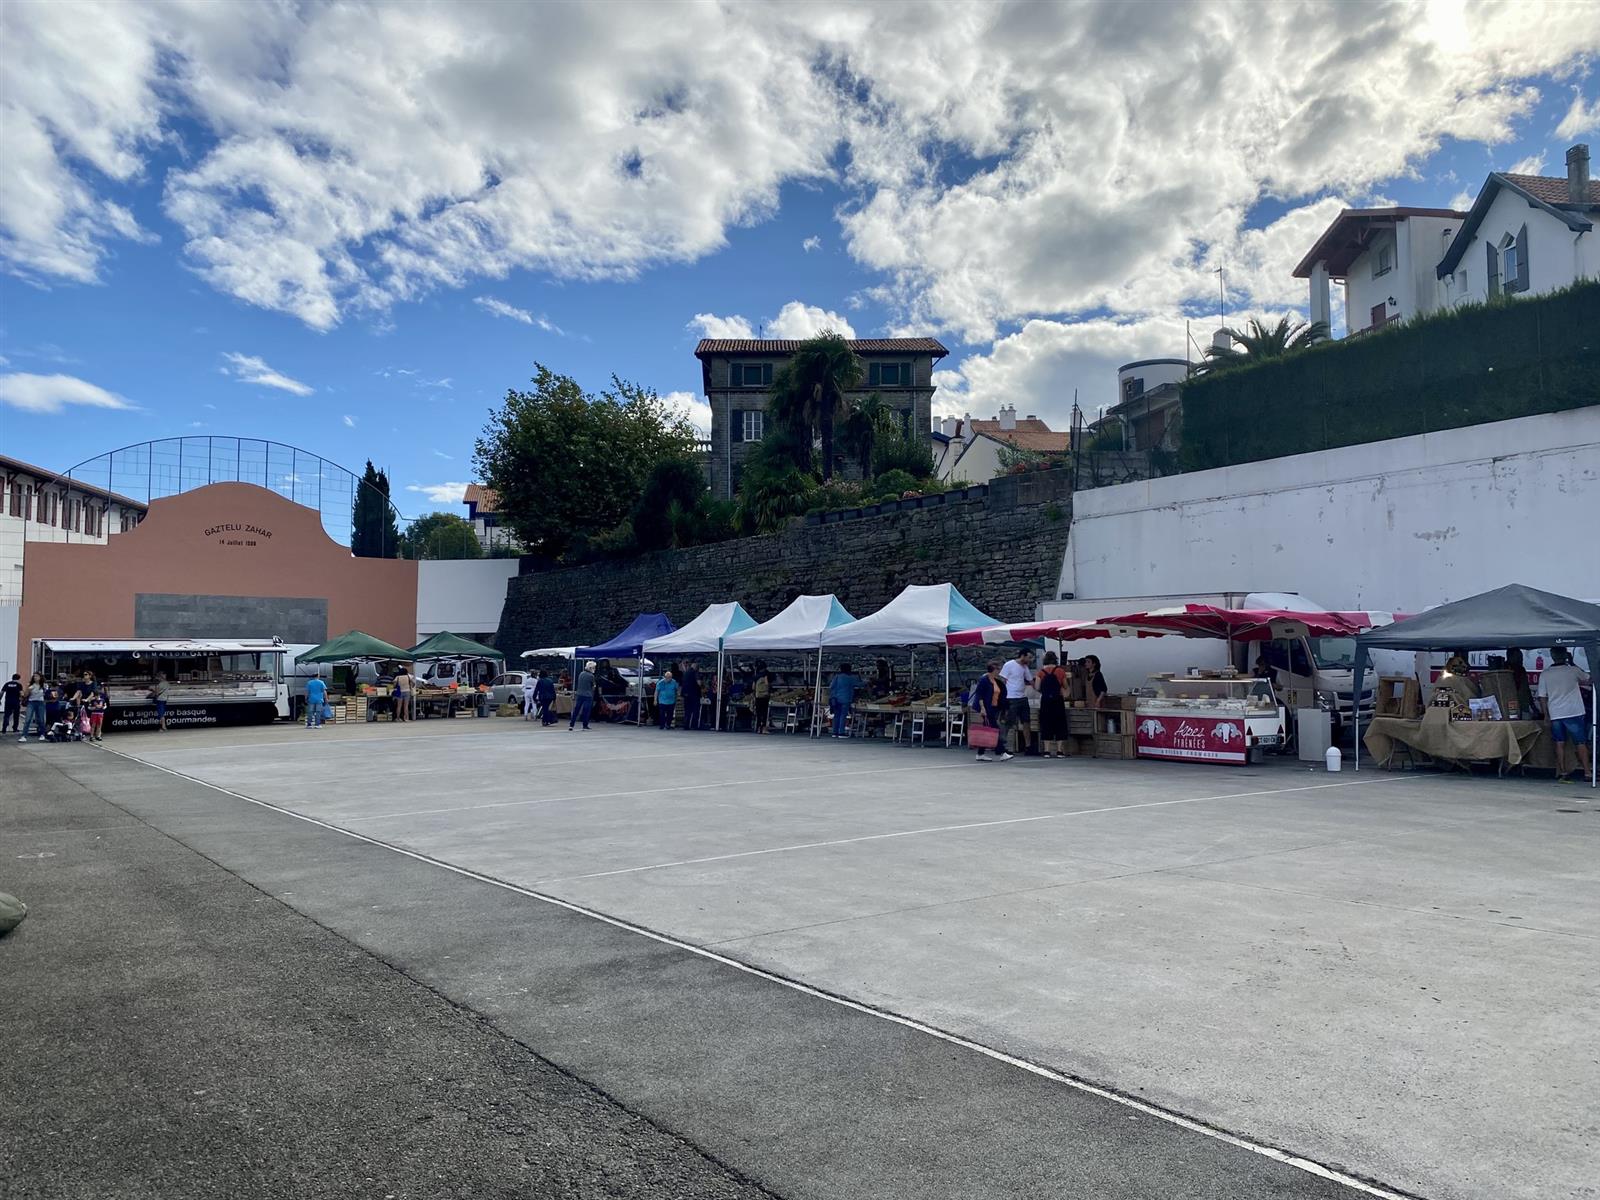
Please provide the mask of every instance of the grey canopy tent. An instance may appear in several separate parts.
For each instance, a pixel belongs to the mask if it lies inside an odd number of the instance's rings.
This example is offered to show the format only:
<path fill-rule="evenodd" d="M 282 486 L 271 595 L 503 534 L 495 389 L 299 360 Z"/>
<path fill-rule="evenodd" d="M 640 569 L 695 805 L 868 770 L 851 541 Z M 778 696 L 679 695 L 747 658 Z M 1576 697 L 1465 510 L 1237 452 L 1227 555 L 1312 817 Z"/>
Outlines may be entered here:
<path fill-rule="evenodd" d="M 1521 585 L 1509 585 L 1358 634 L 1354 666 L 1354 695 L 1361 695 L 1363 678 L 1372 648 L 1421 651 L 1440 649 L 1582 648 L 1591 673 L 1600 670 L 1600 606 Z M 1597 713 L 1600 703 L 1590 703 L 1591 786 L 1596 786 Z M 1360 763 L 1361 731 L 1358 711 L 1356 715 L 1356 768 Z"/>

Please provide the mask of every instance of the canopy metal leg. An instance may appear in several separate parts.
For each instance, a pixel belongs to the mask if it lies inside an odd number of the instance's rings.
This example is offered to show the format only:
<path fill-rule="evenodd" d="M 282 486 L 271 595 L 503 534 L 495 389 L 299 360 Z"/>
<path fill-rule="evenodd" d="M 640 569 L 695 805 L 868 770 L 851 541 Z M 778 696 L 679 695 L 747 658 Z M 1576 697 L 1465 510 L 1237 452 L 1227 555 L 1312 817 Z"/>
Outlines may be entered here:
<path fill-rule="evenodd" d="M 950 681 L 950 651 L 948 641 L 945 646 L 944 693 L 943 707 L 945 712 L 944 723 L 944 742 L 947 749 L 950 745 L 952 716 L 949 711 Z"/>

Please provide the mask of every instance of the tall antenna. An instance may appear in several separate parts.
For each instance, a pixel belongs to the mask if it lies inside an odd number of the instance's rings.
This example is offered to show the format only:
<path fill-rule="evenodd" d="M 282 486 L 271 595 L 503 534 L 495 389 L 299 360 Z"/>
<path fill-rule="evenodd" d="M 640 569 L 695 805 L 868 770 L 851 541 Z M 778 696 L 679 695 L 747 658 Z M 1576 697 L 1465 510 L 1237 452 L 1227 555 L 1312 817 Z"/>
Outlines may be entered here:
<path fill-rule="evenodd" d="M 1219 327 L 1226 328 L 1226 302 L 1225 279 L 1225 268 L 1219 267 L 1213 270 L 1219 277 Z"/>

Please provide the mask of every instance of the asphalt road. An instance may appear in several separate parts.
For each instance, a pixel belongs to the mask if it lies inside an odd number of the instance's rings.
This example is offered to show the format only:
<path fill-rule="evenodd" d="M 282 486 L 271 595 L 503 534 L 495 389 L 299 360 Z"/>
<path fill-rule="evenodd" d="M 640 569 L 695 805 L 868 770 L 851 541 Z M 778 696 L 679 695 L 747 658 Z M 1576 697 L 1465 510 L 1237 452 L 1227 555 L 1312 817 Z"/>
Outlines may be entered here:
<path fill-rule="evenodd" d="M 704 1197 L 749 1200 L 768 1195 L 676 1137 L 554 1067 L 481 1019 L 182 845 L 66 780 L 43 757 L 7 752 L 0 761 L 0 886 L 26 897 L 30 916 L 0 944 L 0 995 L 5 1051 L 0 1056 L 0 1195 L 20 1198 L 373 1197 L 385 1200 L 440 1197 Z"/>
<path fill-rule="evenodd" d="M 0 946 L 0 1004 L 13 1014 L 0 1070 L 0 1178 L 6 1195 L 748 1196 L 907 1200 L 1352 1198 L 1356 1189 L 890 1021 L 586 916 L 86 747 L 0 747 L 1 884 L 34 906 L 27 923 Z"/>

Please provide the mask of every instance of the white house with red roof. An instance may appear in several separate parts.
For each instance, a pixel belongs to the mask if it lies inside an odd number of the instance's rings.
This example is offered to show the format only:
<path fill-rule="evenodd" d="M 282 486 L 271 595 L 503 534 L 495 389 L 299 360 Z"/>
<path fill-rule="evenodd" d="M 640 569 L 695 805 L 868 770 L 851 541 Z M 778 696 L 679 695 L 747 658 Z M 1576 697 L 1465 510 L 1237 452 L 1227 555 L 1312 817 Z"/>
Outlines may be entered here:
<path fill-rule="evenodd" d="M 1069 433 L 1053 431 L 1046 423 L 1032 414 L 1019 418 L 1013 405 L 1001 408 L 994 419 L 945 418 L 935 436 L 936 474 L 939 479 L 954 482 L 984 483 L 1002 473 L 1004 452 L 1008 449 L 1030 455 L 1064 454 L 1069 448 Z"/>
<path fill-rule="evenodd" d="M 1600 278 L 1600 243 L 1593 227 L 1600 210 L 1600 184 L 1590 177 L 1588 146 L 1579 144 L 1566 153 L 1566 177 L 1491 172 L 1470 211 L 1406 207 L 1343 210 L 1296 267 L 1293 275 L 1309 280 L 1310 319 L 1331 323 L 1330 282 L 1344 284 L 1345 330 L 1352 335 L 1456 305 L 1504 295 L 1537 294 L 1558 289 L 1582 279 Z"/>
<path fill-rule="evenodd" d="M 465 490 L 463 501 L 468 511 L 468 519 L 485 553 L 491 553 L 498 549 L 520 551 L 523 547 L 510 529 L 502 524 L 500 518 L 498 492 L 476 483 L 469 483 Z"/>

